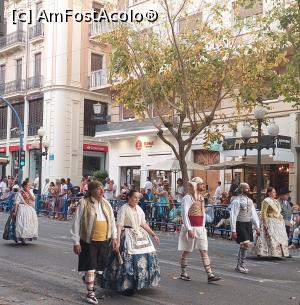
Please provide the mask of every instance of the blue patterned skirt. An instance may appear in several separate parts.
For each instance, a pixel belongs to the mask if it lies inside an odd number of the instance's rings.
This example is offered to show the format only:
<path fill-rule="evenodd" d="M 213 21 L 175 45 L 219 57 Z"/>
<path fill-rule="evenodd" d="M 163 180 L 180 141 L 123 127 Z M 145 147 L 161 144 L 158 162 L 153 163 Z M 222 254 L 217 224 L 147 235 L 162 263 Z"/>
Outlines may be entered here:
<path fill-rule="evenodd" d="M 101 282 L 101 287 L 105 289 L 111 289 L 119 291 L 124 291 L 128 289 L 140 290 L 141 289 L 157 286 L 160 279 L 160 269 L 156 252 L 140 254 L 130 254 L 126 251 L 125 234 L 122 232 L 120 248 L 120 254 L 123 260 L 123 264 L 120 264 L 116 253 L 114 251 L 110 254 L 107 267 L 104 272 Z"/>

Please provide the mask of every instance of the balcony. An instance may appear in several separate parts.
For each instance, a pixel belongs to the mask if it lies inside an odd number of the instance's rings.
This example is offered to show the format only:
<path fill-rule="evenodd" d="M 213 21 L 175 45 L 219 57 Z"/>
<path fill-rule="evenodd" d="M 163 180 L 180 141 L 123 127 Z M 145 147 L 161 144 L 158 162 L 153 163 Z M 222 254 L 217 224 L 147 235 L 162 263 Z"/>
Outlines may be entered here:
<path fill-rule="evenodd" d="M 15 97 L 15 98 L 24 96 L 25 81 L 23 80 L 16 80 L 6 83 L 0 84 L 0 94 L 6 97 Z"/>
<path fill-rule="evenodd" d="M 41 23 L 37 23 L 37 24 L 29 28 L 29 39 L 30 39 L 32 43 L 38 42 L 44 39 L 44 25 Z"/>
<path fill-rule="evenodd" d="M 24 47 L 25 47 L 25 32 L 23 31 L 17 31 L 0 38 L 0 55 L 3 55 L 15 52 L 15 51 Z"/>
<path fill-rule="evenodd" d="M 99 70 L 91 72 L 91 74 L 89 78 L 89 89 L 94 91 L 95 90 L 108 87 L 110 84 L 108 82 L 107 70 L 102 69 L 100 70 Z"/>
<path fill-rule="evenodd" d="M 42 84 L 42 76 L 40 75 L 36 76 L 35 76 L 28 78 L 27 77 L 26 84 L 26 89 L 29 90 L 39 90 L 41 88 Z"/>
<path fill-rule="evenodd" d="M 107 22 L 101 21 L 103 22 L 97 22 L 95 21 L 90 24 L 89 35 L 90 39 L 92 39 L 98 36 L 99 35 L 111 32 L 119 26 L 119 23 L 117 22 Z"/>
<path fill-rule="evenodd" d="M 34 136 L 38 134 L 38 129 L 41 128 L 39 127 L 43 125 L 42 121 L 41 123 L 30 123 L 30 125 L 28 125 L 28 136 Z"/>

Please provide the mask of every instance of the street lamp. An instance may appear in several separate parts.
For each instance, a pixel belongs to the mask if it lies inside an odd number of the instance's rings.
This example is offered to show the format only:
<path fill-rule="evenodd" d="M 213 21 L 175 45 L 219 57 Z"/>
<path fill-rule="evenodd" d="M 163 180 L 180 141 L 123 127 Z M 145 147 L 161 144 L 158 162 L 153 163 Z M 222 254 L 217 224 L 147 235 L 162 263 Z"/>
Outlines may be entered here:
<path fill-rule="evenodd" d="M 244 157 L 248 156 L 247 155 L 247 149 L 257 149 L 257 194 L 256 201 L 259 207 L 260 206 L 261 200 L 262 181 L 261 150 L 265 148 L 267 149 L 272 148 L 273 150 L 273 157 L 275 154 L 275 150 L 276 146 L 275 141 L 279 133 L 279 129 L 278 125 L 276 125 L 274 121 L 269 125 L 268 130 L 269 135 L 272 137 L 272 144 L 266 144 L 262 143 L 262 124 L 265 118 L 266 113 L 266 109 L 261 105 L 257 105 L 254 110 L 254 116 L 257 121 L 258 129 L 258 139 L 257 143 L 249 143 L 250 137 L 251 139 L 252 129 L 249 123 L 245 123 L 241 130 L 241 135 L 243 139 L 244 143 Z"/>
<path fill-rule="evenodd" d="M 38 172 L 39 176 L 38 195 L 39 200 L 41 196 L 42 174 L 42 157 L 45 156 L 47 161 L 48 150 L 50 145 L 50 143 L 46 138 L 43 143 L 43 139 L 46 133 L 44 128 L 42 127 L 40 127 L 38 131 L 39 141 L 40 142 L 33 144 L 36 146 L 34 147 L 38 149 L 37 153 L 38 161 Z M 44 151 L 43 152 L 43 147 L 46 150 Z"/>

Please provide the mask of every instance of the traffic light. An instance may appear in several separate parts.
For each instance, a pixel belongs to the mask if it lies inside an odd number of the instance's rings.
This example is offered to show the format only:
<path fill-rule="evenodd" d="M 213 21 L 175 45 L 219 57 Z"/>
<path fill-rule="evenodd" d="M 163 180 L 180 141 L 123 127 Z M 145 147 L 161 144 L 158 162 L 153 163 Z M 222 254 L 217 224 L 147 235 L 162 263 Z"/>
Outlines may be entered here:
<path fill-rule="evenodd" d="M 25 166 L 25 151 L 21 150 L 20 153 L 20 160 L 19 164 L 21 168 Z"/>

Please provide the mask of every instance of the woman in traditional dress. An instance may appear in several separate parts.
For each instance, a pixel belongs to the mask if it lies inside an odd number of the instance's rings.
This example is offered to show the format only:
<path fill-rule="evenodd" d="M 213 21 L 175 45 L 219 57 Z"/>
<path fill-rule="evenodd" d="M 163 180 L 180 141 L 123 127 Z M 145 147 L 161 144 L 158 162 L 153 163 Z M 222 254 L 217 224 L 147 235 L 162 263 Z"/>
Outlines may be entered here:
<path fill-rule="evenodd" d="M 261 205 L 261 223 L 260 236 L 258 236 L 254 250 L 257 256 L 267 257 L 289 257 L 288 242 L 288 238 L 286 233 L 285 224 L 281 214 L 281 208 L 280 204 L 276 199 L 276 191 L 273 187 L 269 187 L 266 194 L 267 196 L 263 201 Z"/>
<path fill-rule="evenodd" d="M 140 194 L 135 190 L 130 190 L 127 196 L 128 203 L 124 204 L 120 209 L 118 213 L 116 227 L 117 225 L 117 251 L 110 256 L 108 266 L 104 272 L 103 276 L 102 287 L 124 292 L 128 295 L 133 294 L 135 290 L 157 286 L 160 279 L 160 269 L 158 263 L 157 255 L 149 234 L 150 234 L 158 245 L 160 241 L 159 237 L 154 233 L 146 222 L 144 212 L 138 205 Z"/>
<path fill-rule="evenodd" d="M 35 197 L 30 188 L 28 181 L 23 181 L 21 190 L 16 194 L 14 204 L 12 210 L 12 218 L 15 219 L 15 231 L 12 238 L 18 243 L 20 240 L 24 245 L 27 240 L 28 241 L 36 240 L 38 236 L 38 220 L 36 212 L 34 208 L 35 201 Z"/>

